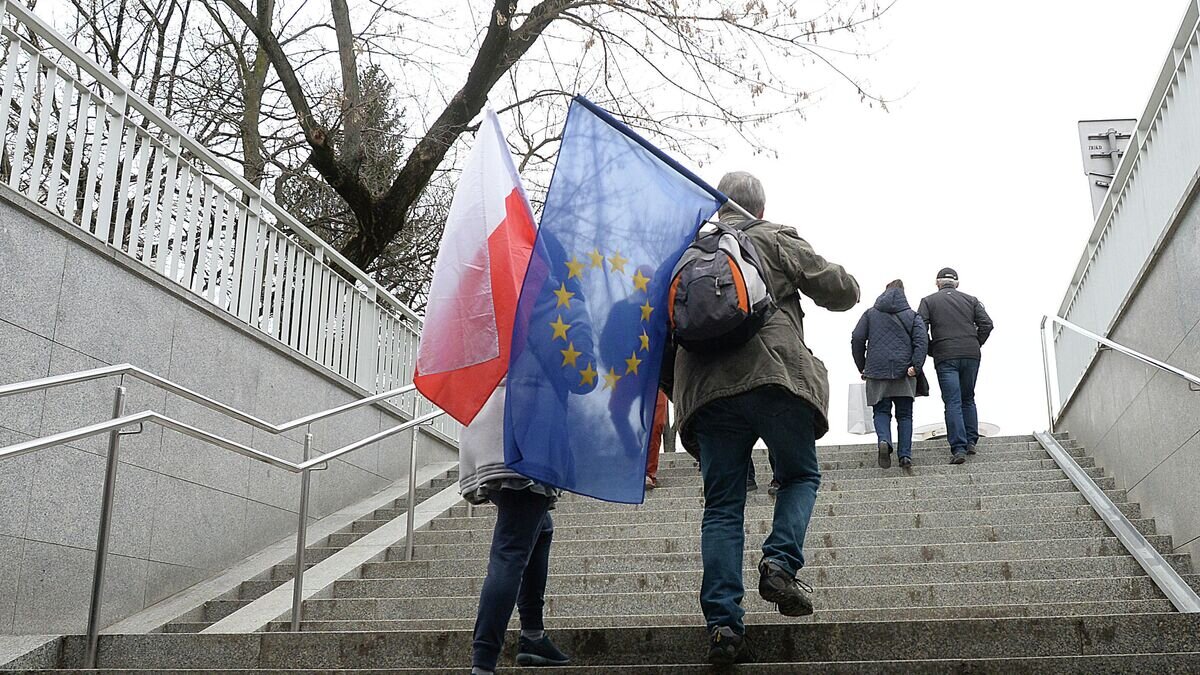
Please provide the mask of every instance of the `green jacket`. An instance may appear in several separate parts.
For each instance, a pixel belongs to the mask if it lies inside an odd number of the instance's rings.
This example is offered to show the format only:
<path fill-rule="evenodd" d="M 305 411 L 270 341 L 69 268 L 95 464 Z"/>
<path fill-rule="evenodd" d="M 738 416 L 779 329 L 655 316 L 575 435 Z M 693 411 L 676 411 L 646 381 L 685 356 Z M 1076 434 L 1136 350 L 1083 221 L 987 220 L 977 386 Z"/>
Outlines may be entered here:
<path fill-rule="evenodd" d="M 681 348 L 675 354 L 673 373 L 667 371 L 664 383 L 669 387 L 679 421 L 680 437 L 686 449 L 694 455 L 698 450 L 689 426 L 697 412 L 710 401 L 740 394 L 762 386 L 779 386 L 809 403 L 820 413 L 817 418 L 817 438 L 829 430 L 827 418 L 829 391 L 826 367 L 804 344 L 803 319 L 799 293 L 809 296 L 817 305 L 833 311 L 846 311 L 859 302 L 860 291 L 856 280 L 839 265 L 826 261 L 791 227 L 765 222 L 746 230 L 769 271 L 769 284 L 779 309 L 749 342 L 731 351 L 713 354 L 697 354 Z M 740 223 L 745 219 L 737 214 L 721 219 L 727 223 Z"/>

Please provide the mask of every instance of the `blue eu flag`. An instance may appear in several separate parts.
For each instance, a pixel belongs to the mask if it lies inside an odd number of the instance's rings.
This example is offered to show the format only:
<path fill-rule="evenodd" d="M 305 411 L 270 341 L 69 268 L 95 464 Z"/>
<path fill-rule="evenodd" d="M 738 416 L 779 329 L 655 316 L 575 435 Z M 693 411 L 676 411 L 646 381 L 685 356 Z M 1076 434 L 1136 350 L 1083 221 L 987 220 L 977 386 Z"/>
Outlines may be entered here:
<path fill-rule="evenodd" d="M 530 478 L 577 493 L 615 502 L 639 503 L 643 500 L 645 467 L 667 330 L 667 295 L 672 269 L 700 226 L 727 198 L 586 99 L 577 96 L 571 105 L 532 256 L 518 302 L 507 383 L 505 419 L 505 459 L 508 467 Z"/>

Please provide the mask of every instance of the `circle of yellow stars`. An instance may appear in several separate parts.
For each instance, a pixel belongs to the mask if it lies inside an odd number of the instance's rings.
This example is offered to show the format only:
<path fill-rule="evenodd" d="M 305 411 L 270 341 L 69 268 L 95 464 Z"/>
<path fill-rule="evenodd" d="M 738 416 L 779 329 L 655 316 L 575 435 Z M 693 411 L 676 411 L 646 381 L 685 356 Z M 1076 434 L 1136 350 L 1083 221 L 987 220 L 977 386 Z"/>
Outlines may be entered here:
<path fill-rule="evenodd" d="M 560 350 L 562 357 L 561 368 L 570 367 L 578 372 L 581 386 L 594 386 L 599 375 L 604 381 L 603 389 L 614 389 L 622 378 L 631 375 L 637 376 L 644 358 L 639 358 L 639 353 L 650 353 L 650 338 L 645 328 L 655 309 L 649 300 L 649 283 L 652 279 L 644 275 L 641 269 L 636 269 L 631 279 L 635 290 L 647 294 L 640 308 L 642 326 L 638 345 L 632 350 L 629 358 L 625 359 L 625 372 L 621 373 L 619 368 L 611 368 L 602 374 L 596 370 L 592 361 L 587 361 L 582 369 L 579 365 L 579 358 L 583 354 L 576 349 L 568 334 L 572 326 L 564 321 L 561 313 L 557 313 L 555 320 L 548 324 L 552 331 L 552 340 L 566 342 L 566 348 Z M 625 267 L 631 261 L 616 250 L 607 258 L 597 247 L 583 256 L 583 261 L 577 254 L 564 263 L 567 270 L 567 277 L 553 293 L 556 298 L 556 309 L 565 308 L 570 311 L 572 301 L 578 293 L 567 289 L 567 283 L 576 278 L 582 282 L 585 272 L 593 269 L 608 270 L 616 274 L 627 274 Z"/>

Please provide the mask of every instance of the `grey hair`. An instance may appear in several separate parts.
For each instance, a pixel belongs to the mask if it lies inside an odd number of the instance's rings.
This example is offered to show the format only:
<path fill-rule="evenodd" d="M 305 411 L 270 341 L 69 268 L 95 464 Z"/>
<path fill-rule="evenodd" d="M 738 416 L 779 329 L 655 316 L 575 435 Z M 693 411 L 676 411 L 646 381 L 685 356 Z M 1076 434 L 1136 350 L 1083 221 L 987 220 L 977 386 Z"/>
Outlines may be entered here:
<path fill-rule="evenodd" d="M 936 279 L 937 289 L 950 288 L 958 288 L 959 284 L 959 280 L 949 279 Z"/>
<path fill-rule="evenodd" d="M 760 216 L 765 210 L 765 193 L 761 182 L 753 175 L 744 171 L 733 171 L 725 174 L 721 179 L 717 189 L 755 216 Z M 723 206 L 719 212 L 719 216 L 739 212 L 731 206 Z"/>

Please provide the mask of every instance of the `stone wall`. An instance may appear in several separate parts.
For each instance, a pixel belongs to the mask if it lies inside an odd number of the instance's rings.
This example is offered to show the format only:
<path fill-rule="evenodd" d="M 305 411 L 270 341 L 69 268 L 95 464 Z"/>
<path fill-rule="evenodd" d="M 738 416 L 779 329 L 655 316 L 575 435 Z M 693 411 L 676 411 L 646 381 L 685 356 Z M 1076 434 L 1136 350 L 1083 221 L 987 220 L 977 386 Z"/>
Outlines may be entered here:
<path fill-rule="evenodd" d="M 0 208 L 0 384 L 128 362 L 275 424 L 359 398 L 368 393 L 251 329 L 62 220 L 48 215 L 9 190 L 1 189 Z M 142 433 L 123 438 L 103 616 L 105 625 L 129 615 L 207 577 L 295 531 L 299 476 L 149 425 Z M 0 634 L 80 632 L 85 626 L 106 449 L 105 438 L 94 438 L 0 462 Z M 110 418 L 115 378 L 0 400 L 0 446 Z M 332 462 L 328 470 L 314 473 L 310 516 L 319 518 L 407 476 L 410 435 L 400 435 Z M 292 461 L 301 459 L 303 429 L 277 437 L 230 420 L 137 381 L 128 381 L 127 412 L 152 409 Z M 377 405 L 312 426 L 318 453 L 404 421 L 397 408 Z M 454 459 L 454 447 L 422 432 L 418 439 L 421 463 Z"/>
<path fill-rule="evenodd" d="M 1129 491 L 1131 500 L 1140 502 L 1145 514 L 1156 519 L 1161 531 L 1173 535 L 1178 552 L 1191 552 L 1194 561 L 1200 565 L 1200 392 L 1190 391 L 1186 381 L 1117 353 L 1105 350 L 1098 355 L 1060 417 L 1057 429 L 1072 432 L 1096 457 L 1098 462 L 1116 476 L 1118 487 Z M 1200 373 L 1200 205 L 1193 194 L 1136 293 L 1131 297 L 1109 339 L 1192 373 Z"/>

